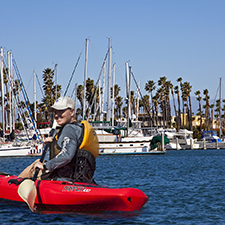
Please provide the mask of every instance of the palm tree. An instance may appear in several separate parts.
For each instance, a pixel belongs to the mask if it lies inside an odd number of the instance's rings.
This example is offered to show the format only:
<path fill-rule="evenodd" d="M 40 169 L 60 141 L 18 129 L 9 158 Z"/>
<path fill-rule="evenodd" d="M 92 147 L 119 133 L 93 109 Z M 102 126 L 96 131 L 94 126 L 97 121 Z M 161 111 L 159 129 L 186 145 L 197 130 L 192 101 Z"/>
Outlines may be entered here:
<path fill-rule="evenodd" d="M 140 100 L 139 101 L 139 107 L 143 107 L 143 112 L 146 113 L 147 113 L 148 110 L 149 112 L 149 95 L 144 95 L 142 99 Z"/>
<path fill-rule="evenodd" d="M 5 112 L 4 112 L 6 115 L 8 123 L 9 123 L 10 114 L 9 109 L 10 109 L 9 104 L 12 104 L 8 102 L 9 98 L 8 85 L 8 68 L 3 68 L 3 82 L 5 86 L 5 90 L 6 90 L 4 98 L 5 102 Z"/>
<path fill-rule="evenodd" d="M 76 116 L 76 120 L 78 120 L 79 116 L 82 116 L 82 109 L 81 108 L 77 108 L 75 116 Z"/>
<path fill-rule="evenodd" d="M 114 100 L 116 98 L 121 90 L 121 88 L 117 85 L 119 84 L 115 84 L 114 87 Z M 110 90 L 111 92 L 111 98 L 112 96 L 112 92 L 113 94 L 112 86 Z"/>
<path fill-rule="evenodd" d="M 177 94 L 178 106 L 178 115 L 176 119 L 177 123 L 177 130 L 179 130 L 181 126 L 181 117 L 180 102 L 180 98 L 179 87 L 177 86 L 175 86 L 174 89 L 176 96 Z"/>
<path fill-rule="evenodd" d="M 156 94 L 153 98 L 153 103 L 154 109 L 156 113 L 156 125 L 158 128 L 159 123 L 158 125 L 158 103 L 159 95 L 157 92 Z"/>
<path fill-rule="evenodd" d="M 187 96 L 189 104 L 188 113 L 189 131 L 190 130 L 192 130 L 192 109 L 191 98 L 191 94 L 190 96 L 192 86 L 191 86 L 189 82 L 184 82 L 184 86 L 185 92 Z"/>
<path fill-rule="evenodd" d="M 163 128 L 165 128 L 165 122 L 167 118 L 167 91 L 168 91 L 166 87 L 166 82 L 167 78 L 164 76 L 165 77 L 160 77 L 160 79 L 158 81 L 158 86 L 160 86 L 160 87 L 157 91 L 159 94 L 159 99 L 162 112 L 163 116 Z"/>
<path fill-rule="evenodd" d="M 117 96 L 115 99 L 116 110 L 117 118 L 119 117 L 120 119 L 121 115 L 121 108 L 123 104 L 122 100 L 124 99 L 120 96 Z"/>
<path fill-rule="evenodd" d="M 62 88 L 62 85 L 57 84 L 57 88 L 56 92 L 57 90 L 57 96 L 56 94 L 57 100 L 60 96 L 60 92 Z M 53 87 L 54 91 L 54 95 L 55 95 L 55 91 L 56 87 L 55 86 Z"/>
<path fill-rule="evenodd" d="M 48 112 L 47 107 L 54 104 L 55 99 L 54 90 L 54 83 L 53 79 L 54 75 L 54 71 L 53 71 L 49 68 L 48 68 L 43 71 L 43 75 L 42 76 L 44 84 L 43 83 L 44 97 L 42 100 L 43 111 L 45 116 L 45 120 L 47 121 L 49 120 L 49 116 Z"/>
<path fill-rule="evenodd" d="M 183 128 L 184 124 L 184 100 L 182 96 L 181 95 L 182 100 L 183 110 L 183 124 L 181 125 Z M 180 84 L 180 88 L 182 92 L 182 86 L 183 86 L 182 82 L 182 78 L 180 76 L 177 80 L 177 82 L 181 83 Z M 180 106 L 179 107 L 180 109 Z"/>
<path fill-rule="evenodd" d="M 209 106 L 211 110 L 210 126 L 210 129 L 213 130 L 213 112 L 214 104 L 212 104 Z"/>
<path fill-rule="evenodd" d="M 124 108 L 123 106 L 122 113 L 123 111 L 123 115 L 126 119 L 128 116 L 128 107 L 126 105 Z"/>
<path fill-rule="evenodd" d="M 202 131 L 202 114 L 201 103 L 201 99 L 202 99 L 200 95 L 201 94 L 199 90 L 198 90 L 194 93 L 197 97 L 195 98 L 197 99 L 199 103 L 199 107 L 198 111 L 200 116 L 200 131 Z"/>
<path fill-rule="evenodd" d="M 17 78 L 15 81 L 14 79 L 13 90 L 14 99 L 17 105 L 20 101 L 19 100 L 19 94 L 20 86 L 19 81 Z M 20 108 L 18 108 L 18 111 L 20 111 Z"/>
<path fill-rule="evenodd" d="M 224 111 L 224 117 L 225 115 L 225 99 L 223 99 L 222 102 L 224 103 L 222 107 L 222 111 Z"/>
<path fill-rule="evenodd" d="M 114 100 L 116 107 L 114 110 L 115 117 L 115 119 L 117 114 L 117 118 L 121 116 L 121 110 L 120 112 L 122 105 L 122 97 L 119 96 L 119 98 L 117 98 L 121 89 L 118 85 L 119 84 L 115 84 L 114 87 Z M 111 87 L 111 98 L 113 94 L 113 89 Z M 118 113 L 119 111 L 119 115 Z"/>
<path fill-rule="evenodd" d="M 187 97 L 187 92 L 186 94 L 184 87 L 183 89 L 183 85 L 181 90 L 182 92 L 181 99 L 182 97 L 183 107 L 183 113 L 182 113 L 183 115 L 182 128 L 184 128 L 185 121 L 184 123 L 185 117 L 185 108 L 186 106 L 186 111 L 189 116 L 189 111 L 187 107 L 187 104 L 186 103 L 188 98 Z"/>
<path fill-rule="evenodd" d="M 132 91 L 130 92 L 130 96 L 131 110 L 131 116 L 133 112 L 134 115 L 135 113 L 135 98 L 134 91 Z"/>
<path fill-rule="evenodd" d="M 147 93 L 150 93 L 151 98 L 151 102 L 152 108 L 151 106 L 152 112 L 153 122 L 153 126 L 155 126 L 155 114 L 153 106 L 153 90 L 155 90 L 156 86 L 155 87 L 155 82 L 153 80 L 149 80 L 145 85 L 145 90 L 149 92 Z"/>
<path fill-rule="evenodd" d="M 84 88 L 83 85 L 78 85 L 77 90 L 77 99 L 79 100 L 81 107 L 82 110 L 83 108 L 83 92 Z"/>
<path fill-rule="evenodd" d="M 169 127 L 171 127 L 172 123 L 171 116 L 171 112 L 170 99 L 170 95 L 169 95 L 172 83 L 170 82 L 172 81 L 166 81 L 165 86 L 165 92 L 166 106 L 167 112 L 166 116 L 167 114 L 166 120 Z"/>
<path fill-rule="evenodd" d="M 88 108 L 89 108 L 90 111 L 93 115 L 94 111 L 94 107 L 95 107 L 94 103 L 95 93 L 95 89 L 94 80 L 91 80 L 89 77 L 86 81 L 86 99 L 88 103 L 89 106 L 87 109 L 88 112 Z M 84 114 L 87 116 L 87 112 Z"/>
<path fill-rule="evenodd" d="M 178 125 L 178 115 L 176 107 L 174 93 L 173 84 L 170 82 L 168 82 L 168 86 L 171 91 L 172 96 L 173 100 L 174 109 L 176 120 L 176 128 Z"/>
<path fill-rule="evenodd" d="M 205 89 L 204 88 L 203 93 L 205 96 L 203 100 L 205 101 L 205 105 L 202 107 L 205 108 L 205 112 L 206 124 L 206 129 L 209 130 L 210 116 L 209 110 L 210 106 L 209 101 L 210 97 L 209 94 L 208 89 Z"/>
<path fill-rule="evenodd" d="M 157 95 L 158 99 L 157 97 L 158 102 L 160 105 L 163 117 L 163 126 L 161 123 L 161 127 L 162 125 L 164 129 L 165 127 L 165 105 L 164 107 L 165 103 L 164 105 L 163 92 L 163 88 L 162 87 L 157 90 Z"/>

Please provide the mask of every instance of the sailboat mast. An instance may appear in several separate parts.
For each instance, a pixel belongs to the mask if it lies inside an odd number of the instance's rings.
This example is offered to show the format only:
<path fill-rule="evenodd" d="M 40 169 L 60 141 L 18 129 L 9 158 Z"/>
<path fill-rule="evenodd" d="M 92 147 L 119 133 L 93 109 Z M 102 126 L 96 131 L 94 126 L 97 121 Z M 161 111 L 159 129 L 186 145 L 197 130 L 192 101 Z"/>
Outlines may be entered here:
<path fill-rule="evenodd" d="M 101 106 L 100 117 L 100 121 L 103 121 L 104 105 L 105 97 L 104 99 L 105 87 L 105 78 L 106 68 L 106 64 L 104 64 L 103 68 L 103 72 L 102 87 L 102 93 L 100 92 L 98 93 L 101 93 Z"/>
<path fill-rule="evenodd" d="M 35 123 L 37 120 L 37 113 L 36 98 L 36 74 L 34 69 L 33 73 L 34 87 L 34 115 Z"/>
<path fill-rule="evenodd" d="M 139 110 L 139 97 L 140 93 L 139 95 L 140 83 L 140 78 L 138 81 L 137 94 L 137 100 L 136 113 L 136 117 L 138 120 Z"/>
<path fill-rule="evenodd" d="M 111 38 L 109 38 L 109 52 L 108 67 L 108 97 L 107 112 L 107 121 L 110 121 L 110 117 L 111 105 L 111 54 L 112 50 L 111 45 Z"/>
<path fill-rule="evenodd" d="M 13 91 L 14 85 L 14 77 L 13 62 L 13 56 L 11 51 L 10 54 L 11 58 L 10 56 L 11 73 L 11 79 L 12 95 L 12 129 L 15 130 L 16 117 L 15 104 L 16 104 L 14 100 L 14 89 Z"/>
<path fill-rule="evenodd" d="M 57 91 L 58 77 L 58 64 L 55 64 L 55 69 L 56 73 L 55 80 L 55 100 L 57 100 Z"/>
<path fill-rule="evenodd" d="M 129 127 L 130 111 L 130 86 L 131 66 L 129 69 L 128 62 L 125 63 L 126 71 L 126 93 L 127 91 L 126 95 L 127 95 L 126 97 L 128 101 L 127 108 L 128 108 L 127 115 L 127 136 L 128 134 Z"/>
<path fill-rule="evenodd" d="M 77 101 L 77 86 L 78 84 L 76 82 L 75 87 L 75 97 L 74 98 L 75 104 L 74 109 L 75 107 L 75 112 L 76 114 Z"/>
<path fill-rule="evenodd" d="M 1 60 L 1 89 L 2 105 L 2 124 L 3 138 L 3 142 L 5 142 L 5 106 L 4 91 L 4 87 L 3 72 L 3 64 L 4 66 L 3 59 L 3 48 L 1 48 L 1 54 L 0 52 Z"/>
<path fill-rule="evenodd" d="M 12 132 L 12 80 L 11 71 L 12 73 L 11 66 L 12 68 L 11 59 L 11 55 L 10 51 L 7 52 L 8 58 L 8 72 L 9 88 L 9 121 L 10 133 Z"/>
<path fill-rule="evenodd" d="M 222 93 L 221 82 L 222 84 L 222 78 L 220 78 L 220 98 L 219 113 L 219 135 L 220 139 L 222 135 L 221 126 L 221 107 Z"/>
<path fill-rule="evenodd" d="M 113 79 L 112 94 L 112 126 L 114 126 L 114 115 L 115 101 L 114 97 L 115 93 L 115 68 L 116 64 L 114 62 L 113 67 Z"/>
<path fill-rule="evenodd" d="M 131 119 L 131 76 L 132 70 L 131 72 L 132 68 L 133 67 L 129 67 L 129 76 L 128 89 L 128 93 L 129 91 L 128 96 L 128 128 L 129 126 L 129 119 Z"/>
<path fill-rule="evenodd" d="M 90 40 L 86 39 L 85 57 L 85 61 L 84 76 L 84 83 L 83 98 L 83 120 L 85 119 L 86 103 L 86 87 L 87 71 L 87 63 L 88 47 L 88 41 Z"/>

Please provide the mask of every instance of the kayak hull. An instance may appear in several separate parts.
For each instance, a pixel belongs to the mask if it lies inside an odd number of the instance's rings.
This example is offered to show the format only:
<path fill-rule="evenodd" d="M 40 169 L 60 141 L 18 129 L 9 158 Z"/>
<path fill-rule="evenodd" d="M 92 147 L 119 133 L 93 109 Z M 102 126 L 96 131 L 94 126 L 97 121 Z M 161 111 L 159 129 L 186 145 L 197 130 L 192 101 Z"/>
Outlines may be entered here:
<path fill-rule="evenodd" d="M 40 181 L 35 181 L 35 185 L 37 189 L 37 195 L 35 200 L 35 204 L 34 211 L 37 212 L 51 213 L 66 212 L 91 212 L 114 211 L 131 211 L 140 210 L 144 204 L 148 201 L 148 197 L 140 190 L 135 188 L 113 188 L 92 184 L 82 183 L 78 183 L 63 181 L 53 181 L 44 180 Z M 19 202 L 23 202 L 22 198 L 18 194 L 17 192 L 19 185 L 15 183 L 11 183 L 12 180 L 18 180 L 16 176 L 0 175 L 0 199 L 5 199 Z"/>

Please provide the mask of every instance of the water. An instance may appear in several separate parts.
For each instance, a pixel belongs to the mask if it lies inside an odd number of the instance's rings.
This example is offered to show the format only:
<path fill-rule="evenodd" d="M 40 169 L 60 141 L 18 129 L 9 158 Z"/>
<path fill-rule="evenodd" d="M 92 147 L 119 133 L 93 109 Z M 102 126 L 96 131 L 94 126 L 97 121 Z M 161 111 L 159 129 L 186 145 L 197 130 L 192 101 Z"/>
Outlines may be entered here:
<path fill-rule="evenodd" d="M 32 213 L 25 203 L 20 205 L 16 204 L 0 203 L 0 218 L 1 224 L 77 224 L 176 224 L 225 224 L 225 204 L 224 200 L 225 194 L 224 188 L 225 184 L 224 166 L 225 162 L 225 150 L 182 150 L 178 151 L 169 151 L 164 155 L 118 156 L 99 156 L 97 159 L 97 168 L 95 176 L 97 183 L 114 187 L 133 187 L 138 188 L 145 192 L 150 199 L 139 212 L 116 212 L 96 214 L 84 214 L 78 213 L 64 214 L 42 215 Z M 13 174 L 18 175 L 24 167 L 36 159 L 35 157 L 15 158 L 0 158 L 0 170 Z"/>

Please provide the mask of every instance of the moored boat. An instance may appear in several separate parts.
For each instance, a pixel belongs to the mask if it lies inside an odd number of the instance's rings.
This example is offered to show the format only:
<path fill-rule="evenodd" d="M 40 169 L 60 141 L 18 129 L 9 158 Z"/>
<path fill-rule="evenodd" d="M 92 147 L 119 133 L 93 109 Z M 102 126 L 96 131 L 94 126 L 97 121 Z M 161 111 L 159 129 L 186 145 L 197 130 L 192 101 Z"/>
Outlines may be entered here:
<path fill-rule="evenodd" d="M 99 146 L 99 155 L 117 155 L 126 154 L 130 155 L 139 154 L 163 154 L 167 151 L 156 150 L 158 151 L 150 149 L 150 142 L 137 141 L 131 142 L 131 141 L 129 142 L 124 142 L 106 143 L 100 143 Z"/>
<path fill-rule="evenodd" d="M 7 144 L 0 145 L 0 157 L 4 157 L 17 156 L 27 156 L 30 152 L 32 148 L 30 147 L 32 146 L 17 146 L 12 144 L 14 143 L 5 143 Z"/>
<path fill-rule="evenodd" d="M 115 127 L 105 126 L 111 123 L 105 123 L 108 121 L 103 121 L 101 125 L 101 121 L 92 121 L 93 126 L 97 134 L 99 142 L 99 155 L 106 155 L 129 154 L 153 154 L 151 153 L 157 154 L 157 153 L 161 154 L 163 152 L 152 152 L 150 148 L 150 144 L 153 136 L 144 136 L 141 127 L 141 121 L 136 121 L 132 120 L 131 122 L 134 127 L 128 129 L 128 133 L 125 126 L 127 122 L 124 118 L 122 121 L 117 121 L 119 126 Z M 107 132 L 107 130 L 111 132 Z"/>
<path fill-rule="evenodd" d="M 14 157 L 31 156 L 36 156 L 41 154 L 42 153 L 43 143 L 31 142 L 8 142 L 10 143 L 6 143 L 0 144 L 0 157 Z"/>
<path fill-rule="evenodd" d="M 81 183 L 72 182 L 64 181 L 36 180 L 35 185 L 37 188 L 37 195 L 35 201 L 35 208 L 34 212 L 50 213 L 73 212 L 91 212 L 114 211 L 131 211 L 140 210 L 143 205 L 148 201 L 148 197 L 140 190 L 135 188 L 112 188 L 95 184 Z M 4 199 L 13 201 L 18 202 L 23 202 L 22 198 L 17 193 L 19 185 L 22 180 L 16 176 L 9 175 L 3 172 L 0 176 L 0 199 Z"/>
<path fill-rule="evenodd" d="M 201 138 L 203 143 L 203 147 L 204 146 L 204 144 L 206 149 L 211 148 L 211 149 L 220 148 L 225 148 L 225 142 L 220 139 L 217 135 L 217 131 L 213 130 L 214 131 L 203 131 Z"/>

